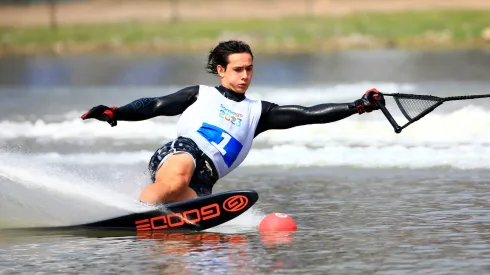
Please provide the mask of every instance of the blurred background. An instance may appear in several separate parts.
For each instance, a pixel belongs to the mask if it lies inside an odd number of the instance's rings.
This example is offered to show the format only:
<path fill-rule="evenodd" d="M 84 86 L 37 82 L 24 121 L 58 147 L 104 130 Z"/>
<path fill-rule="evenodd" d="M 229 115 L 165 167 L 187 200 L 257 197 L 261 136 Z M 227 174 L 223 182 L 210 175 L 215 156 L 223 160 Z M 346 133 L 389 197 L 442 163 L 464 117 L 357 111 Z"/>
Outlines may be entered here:
<path fill-rule="evenodd" d="M 230 39 L 241 39 L 251 44 L 258 61 L 256 84 L 289 84 L 355 81 L 415 81 L 451 79 L 484 80 L 488 75 L 488 57 L 485 53 L 490 47 L 490 1 L 484 0 L 286 0 L 136 0 L 0 0 L 0 85 L 146 85 L 185 85 L 200 82 L 207 84 L 215 83 L 216 79 L 206 75 L 203 69 L 207 52 L 220 41 Z"/>

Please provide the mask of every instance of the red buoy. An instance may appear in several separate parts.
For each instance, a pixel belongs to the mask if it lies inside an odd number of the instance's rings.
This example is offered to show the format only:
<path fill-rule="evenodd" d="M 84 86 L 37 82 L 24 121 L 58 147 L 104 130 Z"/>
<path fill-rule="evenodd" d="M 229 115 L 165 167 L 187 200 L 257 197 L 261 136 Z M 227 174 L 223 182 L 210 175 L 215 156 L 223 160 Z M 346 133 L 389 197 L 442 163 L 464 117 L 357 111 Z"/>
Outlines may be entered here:
<path fill-rule="evenodd" d="M 272 213 L 268 215 L 259 223 L 258 230 L 261 232 L 284 231 L 295 231 L 297 230 L 297 226 L 295 222 L 289 215 L 282 213 Z"/>

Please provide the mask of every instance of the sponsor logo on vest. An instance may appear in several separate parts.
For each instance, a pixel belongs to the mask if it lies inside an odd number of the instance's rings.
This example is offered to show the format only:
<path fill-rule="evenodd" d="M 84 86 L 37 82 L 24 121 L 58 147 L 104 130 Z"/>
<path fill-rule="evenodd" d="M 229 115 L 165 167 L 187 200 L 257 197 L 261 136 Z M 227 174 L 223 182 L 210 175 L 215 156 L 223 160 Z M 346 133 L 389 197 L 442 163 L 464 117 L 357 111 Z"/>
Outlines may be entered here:
<path fill-rule="evenodd" d="M 222 104 L 220 104 L 220 108 L 221 108 L 219 112 L 219 116 L 232 124 L 240 128 L 243 117 L 243 114 L 239 113 L 238 113 L 227 108 Z"/>

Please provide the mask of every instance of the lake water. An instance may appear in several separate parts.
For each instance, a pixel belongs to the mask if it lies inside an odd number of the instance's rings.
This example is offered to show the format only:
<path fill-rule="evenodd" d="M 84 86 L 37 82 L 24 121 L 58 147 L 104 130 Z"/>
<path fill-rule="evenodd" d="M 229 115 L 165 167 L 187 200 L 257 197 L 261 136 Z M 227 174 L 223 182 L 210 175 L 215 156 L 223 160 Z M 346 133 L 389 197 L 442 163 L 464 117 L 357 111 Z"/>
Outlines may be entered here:
<path fill-rule="evenodd" d="M 447 102 L 397 135 L 381 112 L 353 116 L 336 123 L 306 126 L 280 131 L 268 131 L 258 137 L 250 154 L 239 169 L 218 182 L 214 192 L 236 189 L 255 189 L 260 195 L 259 203 L 235 220 L 202 233 L 138 234 L 131 232 L 83 231 L 42 231 L 10 230 L 16 227 L 67 225 L 93 221 L 116 216 L 134 210 L 138 194 L 149 182 L 145 167 L 153 151 L 175 136 L 176 117 L 162 117 L 140 122 L 119 122 L 117 128 L 98 121 L 82 121 L 79 116 L 95 105 L 122 105 L 140 97 L 159 96 L 171 93 L 186 85 L 201 84 L 216 85 L 218 80 L 204 72 L 204 55 L 112 55 L 76 56 L 21 56 L 0 58 L 0 274 L 68 274 L 136 273 L 162 274 L 490 274 L 490 99 Z M 386 93 L 410 93 L 446 96 L 490 93 L 490 53 L 481 51 L 437 52 L 363 51 L 310 55 L 257 55 L 254 81 L 247 96 L 282 104 L 298 104 L 308 106 L 326 102 L 352 102 L 373 86 Z M 298 224 L 298 231 L 290 234 L 260 234 L 256 228 L 264 216 L 274 211 L 290 214 Z M 389 110 L 396 110 L 394 103 L 388 100 Z M 403 118 L 395 112 L 396 120 Z"/>

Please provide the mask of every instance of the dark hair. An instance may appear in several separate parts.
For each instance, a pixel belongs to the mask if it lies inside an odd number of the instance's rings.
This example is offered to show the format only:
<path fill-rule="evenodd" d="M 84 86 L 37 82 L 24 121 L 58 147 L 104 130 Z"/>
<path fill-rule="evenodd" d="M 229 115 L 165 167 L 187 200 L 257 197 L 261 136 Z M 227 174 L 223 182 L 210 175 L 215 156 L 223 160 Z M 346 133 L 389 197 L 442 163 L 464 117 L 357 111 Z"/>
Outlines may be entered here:
<path fill-rule="evenodd" d="M 240 41 L 232 40 L 228 40 L 230 41 L 221 42 L 213 49 L 210 51 L 206 68 L 206 71 L 214 75 L 218 75 L 217 66 L 220 65 L 226 68 L 228 61 L 228 55 L 236 53 L 249 53 L 253 60 L 253 55 L 250 46 L 244 42 Z"/>

